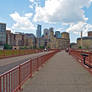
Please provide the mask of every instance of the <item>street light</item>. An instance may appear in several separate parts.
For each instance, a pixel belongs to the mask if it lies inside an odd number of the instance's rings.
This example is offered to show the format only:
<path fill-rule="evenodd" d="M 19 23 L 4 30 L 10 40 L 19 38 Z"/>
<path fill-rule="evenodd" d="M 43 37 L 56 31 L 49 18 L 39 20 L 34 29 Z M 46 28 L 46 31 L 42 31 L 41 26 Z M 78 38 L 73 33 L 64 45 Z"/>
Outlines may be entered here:
<path fill-rule="evenodd" d="M 81 47 L 83 47 L 83 38 L 82 40 L 83 36 L 83 30 L 87 29 L 86 28 L 85 26 L 87 25 L 83 25 L 82 27 L 81 34 Z"/>
<path fill-rule="evenodd" d="M 81 49 L 83 45 L 82 40 L 82 30 L 81 33 Z"/>

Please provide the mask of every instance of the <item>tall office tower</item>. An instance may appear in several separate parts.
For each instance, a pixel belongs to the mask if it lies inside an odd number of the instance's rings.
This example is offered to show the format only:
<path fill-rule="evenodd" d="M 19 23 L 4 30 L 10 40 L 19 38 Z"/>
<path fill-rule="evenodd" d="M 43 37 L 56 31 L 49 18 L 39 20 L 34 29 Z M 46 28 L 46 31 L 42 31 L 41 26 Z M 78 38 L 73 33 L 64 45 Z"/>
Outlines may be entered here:
<path fill-rule="evenodd" d="M 46 29 L 44 29 L 44 36 L 48 36 L 49 35 L 49 31 L 46 27 Z"/>
<path fill-rule="evenodd" d="M 36 32 L 37 38 L 41 38 L 41 25 L 38 25 L 37 27 L 37 31 Z"/>
<path fill-rule="evenodd" d="M 51 36 L 54 37 L 54 30 L 51 26 L 51 28 L 49 28 L 50 36 L 51 38 Z"/>
<path fill-rule="evenodd" d="M 6 24 L 4 23 L 0 23 L 0 46 L 4 46 L 5 43 L 6 45 Z"/>
<path fill-rule="evenodd" d="M 55 34 L 56 39 L 57 38 L 61 38 L 61 36 L 60 31 L 56 31 Z"/>

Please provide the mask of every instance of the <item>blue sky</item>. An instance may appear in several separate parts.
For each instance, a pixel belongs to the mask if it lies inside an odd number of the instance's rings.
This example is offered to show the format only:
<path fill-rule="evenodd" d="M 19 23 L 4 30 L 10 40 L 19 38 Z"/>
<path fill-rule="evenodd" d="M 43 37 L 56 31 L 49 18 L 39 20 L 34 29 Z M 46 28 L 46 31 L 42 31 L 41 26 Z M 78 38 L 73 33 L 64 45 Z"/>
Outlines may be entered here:
<path fill-rule="evenodd" d="M 92 0 L 1 0 L 0 3 L 0 22 L 8 23 L 7 24 L 7 29 L 11 29 L 13 33 L 14 32 L 17 32 L 32 33 L 36 34 L 36 30 L 37 24 L 41 24 L 43 29 L 45 28 L 54 27 L 54 31 L 58 31 L 63 32 L 65 31 L 70 33 L 71 42 L 76 42 L 76 38 L 80 37 L 80 33 L 81 29 L 83 32 L 83 36 L 87 36 L 87 32 L 90 31 L 92 31 Z"/>

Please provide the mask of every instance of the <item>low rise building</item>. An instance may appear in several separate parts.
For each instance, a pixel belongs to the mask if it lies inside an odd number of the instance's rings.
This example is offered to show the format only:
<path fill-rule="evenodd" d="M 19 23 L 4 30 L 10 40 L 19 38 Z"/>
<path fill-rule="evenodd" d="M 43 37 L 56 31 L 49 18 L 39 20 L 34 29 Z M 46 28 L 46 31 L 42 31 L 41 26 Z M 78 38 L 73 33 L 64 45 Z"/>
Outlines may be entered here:
<path fill-rule="evenodd" d="M 11 30 L 6 30 L 6 43 L 9 45 L 11 45 Z"/>
<path fill-rule="evenodd" d="M 36 38 L 34 34 L 25 34 L 28 40 L 29 38 L 32 42 L 31 41 L 32 46 L 31 44 L 32 47 L 30 48 L 36 48 Z M 39 38 L 38 37 L 38 39 L 39 39 Z"/>
<path fill-rule="evenodd" d="M 82 39 L 80 38 L 77 39 L 77 44 L 80 49 L 81 46 L 81 48 L 86 49 L 92 49 L 92 37 L 82 37 Z M 81 45 L 82 42 L 82 46 Z"/>
<path fill-rule="evenodd" d="M 92 49 L 92 31 L 90 31 L 89 30 L 88 35 L 87 37 L 78 38 L 77 41 L 78 48 L 87 49 Z"/>
<path fill-rule="evenodd" d="M 74 49 L 78 49 L 78 47 L 77 43 L 71 43 L 70 46 L 70 48 Z"/>
<path fill-rule="evenodd" d="M 18 46 L 23 46 L 23 43 L 22 34 L 14 34 L 15 38 L 15 45 Z"/>

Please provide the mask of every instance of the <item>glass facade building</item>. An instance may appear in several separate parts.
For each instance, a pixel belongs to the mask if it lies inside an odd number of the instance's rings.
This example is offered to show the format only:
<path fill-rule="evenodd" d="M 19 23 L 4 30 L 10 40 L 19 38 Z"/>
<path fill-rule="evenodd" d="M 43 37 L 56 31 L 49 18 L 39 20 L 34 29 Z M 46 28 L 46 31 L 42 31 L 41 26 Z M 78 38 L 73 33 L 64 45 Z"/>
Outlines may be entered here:
<path fill-rule="evenodd" d="M 6 24 L 4 23 L 0 23 L 0 46 L 4 46 L 5 43 L 6 45 Z"/>
<path fill-rule="evenodd" d="M 61 36 L 60 31 L 56 31 L 55 34 L 56 39 L 57 38 L 61 38 Z"/>
<path fill-rule="evenodd" d="M 37 38 L 41 38 L 41 25 L 38 25 L 37 27 L 37 31 L 36 32 Z"/>

